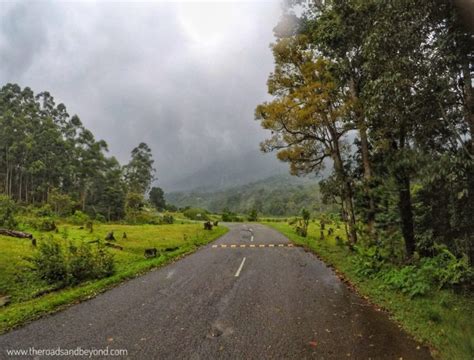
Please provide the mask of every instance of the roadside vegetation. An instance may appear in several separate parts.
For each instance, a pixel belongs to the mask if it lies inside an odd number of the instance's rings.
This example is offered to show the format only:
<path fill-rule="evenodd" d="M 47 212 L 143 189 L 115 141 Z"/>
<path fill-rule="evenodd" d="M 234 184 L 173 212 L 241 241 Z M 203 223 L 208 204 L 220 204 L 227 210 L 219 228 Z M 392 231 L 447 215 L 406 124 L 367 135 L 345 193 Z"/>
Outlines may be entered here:
<path fill-rule="evenodd" d="M 255 118 L 271 135 L 261 145 L 263 152 L 276 152 L 279 159 L 289 164 L 291 173 L 298 176 L 327 174 L 328 165 L 331 173 L 318 183 L 322 201 L 339 207 L 333 216 L 319 214 L 315 223 L 307 224 L 307 212 L 289 223 L 268 222 L 299 244 L 309 247 L 346 276 L 365 295 L 378 304 L 390 310 L 406 329 L 435 348 L 440 356 L 447 359 L 470 359 L 474 357 L 473 301 L 474 226 L 474 110 L 473 35 L 463 22 L 455 2 L 446 0 L 384 2 L 377 0 L 335 0 L 320 2 L 292 2 L 274 30 L 276 41 L 271 45 L 276 66 L 267 81 L 268 91 L 272 98 L 256 107 Z"/>
<path fill-rule="evenodd" d="M 462 286 L 464 278 L 469 270 L 468 265 L 462 260 L 457 259 L 445 249 L 441 249 L 437 255 L 429 259 L 416 259 L 409 264 L 399 263 L 394 265 L 388 248 L 377 253 L 375 248 L 358 247 L 353 252 L 348 248 L 343 222 L 326 217 L 323 221 L 325 228 L 321 231 L 321 218 L 310 222 L 307 237 L 300 236 L 295 228 L 296 220 L 290 220 L 291 224 L 281 221 L 266 222 L 265 224 L 281 232 L 296 244 L 304 247 L 315 253 L 328 265 L 334 268 L 337 274 L 347 281 L 363 296 L 377 306 L 389 311 L 392 318 L 417 339 L 430 346 L 436 358 L 451 359 L 471 359 L 474 354 L 474 299 L 468 289 Z"/>
<path fill-rule="evenodd" d="M 203 229 L 202 223 L 195 223 L 152 225 L 135 225 L 94 223 L 92 231 L 84 226 L 58 221 L 55 231 L 30 230 L 37 243 L 36 247 L 32 245 L 32 240 L 0 236 L 0 289 L 3 299 L 8 298 L 8 303 L 0 308 L 0 333 L 28 321 L 72 303 L 89 298 L 126 279 L 134 277 L 150 269 L 167 263 L 176 258 L 191 252 L 224 234 L 228 230 L 223 227 L 214 227 L 209 231 Z M 147 255 L 145 250 L 156 249 L 156 253 Z M 107 241 L 111 233 L 116 240 Z M 21 226 L 22 230 L 31 228 Z M 105 246 L 106 242 L 113 246 Z"/>
<path fill-rule="evenodd" d="M 227 229 L 196 221 L 208 218 L 178 213 L 166 203 L 162 189 L 152 185 L 155 178 L 151 148 L 143 142 L 131 151 L 130 161 L 123 166 L 113 157 L 107 157 L 107 144 L 102 140 L 96 140 L 91 132 L 85 128 L 77 115 L 69 115 L 64 104 L 56 104 L 51 94 L 47 92 L 36 94 L 28 87 L 22 89 L 17 84 L 6 84 L 0 90 L 0 207 L 0 333 L 69 304 L 91 297 L 115 284 L 186 254 L 224 234 Z"/>

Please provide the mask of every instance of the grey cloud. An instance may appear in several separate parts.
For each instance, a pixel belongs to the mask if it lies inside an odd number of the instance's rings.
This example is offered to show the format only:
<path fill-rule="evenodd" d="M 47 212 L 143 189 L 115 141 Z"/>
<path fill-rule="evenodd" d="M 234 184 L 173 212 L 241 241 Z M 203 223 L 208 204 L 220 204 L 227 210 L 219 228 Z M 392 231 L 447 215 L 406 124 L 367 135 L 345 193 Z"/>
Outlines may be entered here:
<path fill-rule="evenodd" d="M 268 45 L 273 41 L 272 30 L 281 14 L 278 1 L 268 2 L 219 3 L 105 3 L 11 2 L 0 13 L 0 83 L 16 82 L 23 86 L 30 86 L 36 92 L 48 89 L 59 102 L 64 102 L 70 113 L 77 113 L 85 124 L 96 136 L 108 141 L 110 152 L 123 162 L 127 161 L 131 149 L 141 141 L 147 142 L 153 150 L 159 177 L 165 185 L 169 184 L 215 162 L 231 159 L 238 153 L 253 151 L 258 158 L 258 143 L 266 136 L 253 119 L 253 110 L 258 103 L 266 99 L 266 79 L 274 64 Z"/>

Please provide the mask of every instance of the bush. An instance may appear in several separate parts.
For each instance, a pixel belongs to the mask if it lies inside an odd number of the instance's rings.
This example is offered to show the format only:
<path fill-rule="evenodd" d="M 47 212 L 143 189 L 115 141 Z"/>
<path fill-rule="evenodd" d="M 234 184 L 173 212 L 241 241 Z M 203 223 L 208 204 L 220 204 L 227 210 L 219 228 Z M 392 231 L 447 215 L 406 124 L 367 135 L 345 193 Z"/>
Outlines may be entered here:
<path fill-rule="evenodd" d="M 38 208 L 34 211 L 35 215 L 39 217 L 52 217 L 54 216 L 54 212 L 51 205 L 49 204 L 44 204 L 44 205 Z"/>
<path fill-rule="evenodd" d="M 161 219 L 161 222 L 164 224 L 173 224 L 174 222 L 174 218 L 173 216 L 169 214 L 165 214 Z"/>
<path fill-rule="evenodd" d="M 433 289 L 437 289 L 470 283 L 473 278 L 472 270 L 469 266 L 467 256 L 459 259 L 454 256 L 451 252 L 444 247 L 437 247 L 438 255 L 431 258 L 422 258 L 417 265 L 409 265 L 399 268 L 393 268 L 383 274 L 382 278 L 387 285 L 395 289 L 398 289 L 412 297 L 425 294 Z"/>
<path fill-rule="evenodd" d="M 44 218 L 42 219 L 38 219 L 38 222 L 37 220 L 35 229 L 42 231 L 52 231 L 56 230 L 56 225 L 53 219 L 49 218 Z"/>
<path fill-rule="evenodd" d="M 223 222 L 235 222 L 239 221 L 239 220 L 238 216 L 234 213 L 227 209 L 226 208 L 223 212 L 221 217 Z"/>
<path fill-rule="evenodd" d="M 3 195 L 0 195 L 0 226 L 5 228 L 12 229 L 17 226 L 17 222 L 15 218 L 15 214 L 17 213 L 17 207 L 14 201 L 7 196 Z"/>
<path fill-rule="evenodd" d="M 194 220 L 209 220 L 208 213 L 206 210 L 199 208 L 187 208 L 183 213 L 183 215 L 189 219 Z"/>
<path fill-rule="evenodd" d="M 28 259 L 32 265 L 33 269 L 39 278 L 50 284 L 55 284 L 61 287 L 80 283 L 87 280 L 96 279 L 112 275 L 114 272 L 114 261 L 112 255 L 102 243 L 98 243 L 97 247 L 87 243 L 82 243 L 79 247 L 72 244 L 65 248 L 58 240 L 50 239 L 39 244 L 38 250 L 33 257 Z"/>
<path fill-rule="evenodd" d="M 90 217 L 86 214 L 83 212 L 79 210 L 76 210 L 73 215 L 69 217 L 69 222 L 70 222 L 75 225 L 79 225 L 84 226 L 89 220 L 90 222 Z"/>
<path fill-rule="evenodd" d="M 66 284 L 68 276 L 67 265 L 67 261 L 61 244 L 56 240 L 51 239 L 51 240 L 40 242 L 37 253 L 32 258 L 28 259 L 32 263 L 33 269 L 37 274 L 39 278 L 51 284 L 58 283 Z"/>
<path fill-rule="evenodd" d="M 96 214 L 95 215 L 94 220 L 100 223 L 106 223 L 107 221 L 107 220 L 103 214 L 99 213 L 98 213 Z"/>

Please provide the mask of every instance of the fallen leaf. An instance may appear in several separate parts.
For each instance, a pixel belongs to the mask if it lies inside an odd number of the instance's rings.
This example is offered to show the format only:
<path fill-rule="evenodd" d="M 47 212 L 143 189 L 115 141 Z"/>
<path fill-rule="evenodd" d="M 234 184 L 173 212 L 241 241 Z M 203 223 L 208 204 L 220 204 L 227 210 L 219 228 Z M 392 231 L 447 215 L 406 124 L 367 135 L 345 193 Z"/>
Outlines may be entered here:
<path fill-rule="evenodd" d="M 315 341 L 310 341 L 309 344 L 312 348 L 316 348 L 317 346 L 317 342 Z"/>

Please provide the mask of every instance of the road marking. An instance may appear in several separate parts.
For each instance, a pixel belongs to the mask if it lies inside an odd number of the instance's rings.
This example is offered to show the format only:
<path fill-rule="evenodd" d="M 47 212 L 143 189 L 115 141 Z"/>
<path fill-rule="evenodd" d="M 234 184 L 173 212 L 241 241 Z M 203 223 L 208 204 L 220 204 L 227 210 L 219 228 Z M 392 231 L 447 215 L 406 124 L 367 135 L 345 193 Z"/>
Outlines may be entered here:
<path fill-rule="evenodd" d="M 246 258 L 247 257 L 244 257 L 241 264 L 240 265 L 236 273 L 235 272 L 235 277 L 238 277 L 239 276 L 245 262 Z"/>
<path fill-rule="evenodd" d="M 295 248 L 294 244 L 243 244 L 222 244 L 220 245 L 212 245 L 212 248 L 219 248 L 217 247 L 224 248 L 267 248 L 284 247 Z"/>

